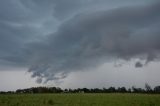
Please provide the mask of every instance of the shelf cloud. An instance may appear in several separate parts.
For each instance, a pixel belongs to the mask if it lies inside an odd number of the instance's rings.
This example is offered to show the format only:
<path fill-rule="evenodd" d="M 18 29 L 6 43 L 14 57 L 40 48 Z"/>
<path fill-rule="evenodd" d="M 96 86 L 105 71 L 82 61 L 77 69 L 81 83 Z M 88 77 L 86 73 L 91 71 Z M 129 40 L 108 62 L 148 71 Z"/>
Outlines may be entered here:
<path fill-rule="evenodd" d="M 132 5 L 127 4 L 119 6 L 118 4 L 115 8 L 108 8 L 104 7 L 99 9 L 93 10 L 97 2 L 94 0 L 81 1 L 70 0 L 67 2 L 64 0 L 60 1 L 52 0 L 54 1 L 23 0 L 16 0 L 16 3 L 11 0 L 6 1 L 2 0 L 0 4 L 0 67 L 5 67 L 9 66 L 16 67 L 24 67 L 28 68 L 28 71 L 32 73 L 32 77 L 37 77 L 37 82 L 39 83 L 66 78 L 70 72 L 90 70 L 110 61 L 121 59 L 127 61 L 134 59 L 140 60 L 134 65 L 138 68 L 145 66 L 140 61 L 145 61 L 145 65 L 152 61 L 159 61 L 160 47 L 160 14 L 158 14 L 160 10 L 160 1 L 153 1 L 148 3 L 144 3 Z M 98 5 L 105 3 L 107 2 L 103 0 L 100 0 Z M 5 6 L 1 6 L 2 5 L 7 5 L 12 9 L 9 9 Z M 65 7 L 61 9 L 59 6 Z"/>

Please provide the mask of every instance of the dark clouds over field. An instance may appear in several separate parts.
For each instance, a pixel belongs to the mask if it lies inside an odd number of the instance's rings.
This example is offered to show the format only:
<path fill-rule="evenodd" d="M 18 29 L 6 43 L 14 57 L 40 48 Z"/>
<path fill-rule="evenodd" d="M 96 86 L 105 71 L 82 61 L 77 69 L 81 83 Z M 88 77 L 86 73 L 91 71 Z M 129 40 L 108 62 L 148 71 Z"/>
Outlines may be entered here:
<path fill-rule="evenodd" d="M 29 69 L 27 70 L 32 73 L 32 77 L 37 77 L 37 81 L 38 83 L 61 79 L 65 78 L 71 72 L 90 70 L 108 62 L 119 60 L 131 61 L 132 59 L 136 59 L 140 60 L 134 63 L 135 67 L 139 68 L 150 63 L 152 61 L 159 61 L 160 47 L 160 13 L 159 15 L 160 7 L 160 2 L 157 0 L 134 0 L 136 1 L 128 0 L 88 0 L 18 0 L 1 0 L 0 3 L 0 70 L 15 68 L 15 69 L 20 67 Z"/>

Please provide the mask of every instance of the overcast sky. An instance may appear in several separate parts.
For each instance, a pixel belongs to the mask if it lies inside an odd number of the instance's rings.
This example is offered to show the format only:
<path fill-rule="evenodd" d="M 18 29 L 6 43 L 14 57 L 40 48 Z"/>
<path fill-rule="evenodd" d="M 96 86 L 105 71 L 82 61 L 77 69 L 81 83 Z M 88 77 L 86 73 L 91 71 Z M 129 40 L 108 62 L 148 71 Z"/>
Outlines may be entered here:
<path fill-rule="evenodd" d="M 18 88 L 23 88 L 35 86 L 58 86 L 64 88 L 77 88 L 79 87 L 98 88 L 113 86 L 117 87 L 119 86 L 132 87 L 130 86 L 144 87 L 144 83 L 148 83 L 153 87 L 156 85 L 160 85 L 160 40 L 160 4 L 159 0 L 13 0 L 0 0 L 0 90 L 15 90 Z"/>

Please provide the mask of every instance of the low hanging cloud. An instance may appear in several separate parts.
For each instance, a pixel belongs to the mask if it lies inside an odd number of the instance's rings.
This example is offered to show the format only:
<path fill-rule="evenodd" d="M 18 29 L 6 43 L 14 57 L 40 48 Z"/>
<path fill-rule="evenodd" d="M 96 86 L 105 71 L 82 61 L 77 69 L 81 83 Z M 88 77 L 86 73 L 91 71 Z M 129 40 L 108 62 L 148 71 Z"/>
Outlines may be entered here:
<path fill-rule="evenodd" d="M 99 66 L 107 62 L 119 59 L 129 61 L 133 59 L 137 59 L 142 60 L 148 63 L 152 61 L 159 60 L 160 48 L 160 29 L 160 14 L 158 14 L 160 10 L 160 2 L 153 2 L 153 3 L 141 5 L 125 6 L 107 10 L 104 9 L 95 11 L 80 11 L 75 15 L 71 18 L 69 18 L 61 23 L 55 32 L 42 37 L 42 39 L 35 41 L 30 41 L 32 37 L 26 38 L 28 41 L 22 44 L 19 39 L 16 47 L 20 52 L 16 55 L 4 55 L 4 53 L 0 52 L 2 54 L 0 59 L 9 62 L 14 62 L 21 66 L 29 67 L 29 72 L 33 73 L 31 77 L 37 77 L 37 83 L 45 82 L 52 80 L 57 80 L 62 79 L 67 77 L 70 72 L 79 71 L 83 71 L 90 70 Z M 144 65 L 139 62 L 135 63 L 135 67 L 141 67 Z M 37 23 L 34 28 L 36 29 L 34 34 L 36 35 L 39 27 L 38 28 Z M 57 17 L 62 15 L 55 12 L 52 12 L 57 14 L 56 18 Z M 13 53 L 17 53 L 13 49 Z M 4 38 L 8 39 L 6 35 Z M 12 39 L 13 43 L 18 40 L 13 41 Z M 60 11 L 61 9 L 56 8 Z M 33 32 L 31 29 L 28 30 Z M 50 18 L 55 18 L 51 16 Z M 26 31 L 24 27 L 24 32 Z M 4 47 L 5 49 L 9 47 Z M 2 51 L 7 51 L 6 49 Z M 7 53 L 10 51 L 9 49 Z"/>
<path fill-rule="evenodd" d="M 143 64 L 142 63 L 138 61 L 138 62 L 135 63 L 135 67 L 138 68 L 144 67 L 143 66 Z"/>
<path fill-rule="evenodd" d="M 150 5 L 135 7 L 127 7 L 106 11 L 99 11 L 91 13 L 82 13 L 78 15 L 61 25 L 57 32 L 49 36 L 47 40 L 39 44 L 32 44 L 32 51 L 34 51 L 34 57 L 32 65 L 30 68 L 29 72 L 33 72 L 33 77 L 37 76 L 42 78 L 46 78 L 46 81 L 58 79 L 65 78 L 67 74 L 73 71 L 86 70 L 100 65 L 113 59 L 122 59 L 127 61 L 133 59 L 139 59 L 147 61 L 159 60 L 160 46 L 160 29 L 159 31 L 160 25 L 160 15 L 156 13 L 160 12 L 160 3 Z M 139 62 L 134 65 L 137 67 L 142 67 L 143 65 Z M 57 72 L 61 77 L 56 77 Z"/>

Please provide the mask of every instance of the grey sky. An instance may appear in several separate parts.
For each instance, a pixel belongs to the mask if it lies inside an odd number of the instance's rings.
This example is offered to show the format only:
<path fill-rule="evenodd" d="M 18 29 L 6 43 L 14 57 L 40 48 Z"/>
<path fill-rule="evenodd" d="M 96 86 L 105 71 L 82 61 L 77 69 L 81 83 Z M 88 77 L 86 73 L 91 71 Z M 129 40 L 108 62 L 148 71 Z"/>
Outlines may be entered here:
<path fill-rule="evenodd" d="M 110 80 L 108 85 L 112 84 L 113 78 L 117 77 L 121 74 L 115 74 L 114 71 L 120 69 L 117 71 L 123 75 L 119 77 L 120 83 L 116 82 L 117 86 L 122 82 L 126 82 L 125 86 L 129 86 L 133 79 L 128 82 L 127 81 L 131 77 L 125 77 L 123 76 L 137 75 L 141 75 L 140 81 L 134 80 L 139 86 L 147 82 L 151 82 L 153 86 L 159 82 L 158 76 L 153 78 L 158 80 L 154 84 L 152 77 L 160 73 L 158 71 L 157 64 L 159 63 L 160 43 L 159 44 L 160 36 L 160 14 L 158 14 L 160 10 L 160 2 L 157 0 L 99 0 L 44 0 L 1 0 L 0 5 L 0 73 L 4 73 L 15 72 L 12 70 L 17 70 L 21 73 L 26 71 L 31 74 L 29 79 L 33 78 L 32 83 L 36 79 L 36 83 L 55 83 L 61 82 L 59 86 L 68 87 L 67 83 L 75 83 L 73 87 L 81 86 L 82 82 L 77 81 L 74 77 L 74 75 L 80 78 L 82 72 L 84 76 L 93 76 L 97 74 L 101 75 L 96 77 L 94 81 L 87 77 L 85 77 L 86 83 L 92 83 L 88 86 L 96 86 L 95 81 L 98 80 L 103 82 L 104 81 L 98 78 L 106 73 L 106 80 Z M 1 78 L 1 80 L 9 80 L 9 75 L 5 74 L 5 77 Z M 154 67 L 150 72 L 145 71 L 152 67 L 152 63 Z M 21 80 L 21 75 L 13 75 Z M 116 62 L 120 68 L 116 67 L 114 62 Z M 153 75 L 146 78 L 146 74 Z M 107 85 L 101 82 L 101 86 L 105 86 Z M 6 82 L 0 80 L 0 84 Z M 32 86 L 37 85 L 35 82 Z M 104 72 L 104 69 L 104 64 L 106 64 Z M 128 70 L 128 72 L 122 71 L 124 70 Z M 126 65 L 129 63 L 133 65 Z M 142 73 L 138 74 L 140 70 Z M 124 64 L 120 61 L 124 61 Z M 81 84 L 75 84 L 79 82 Z"/>

